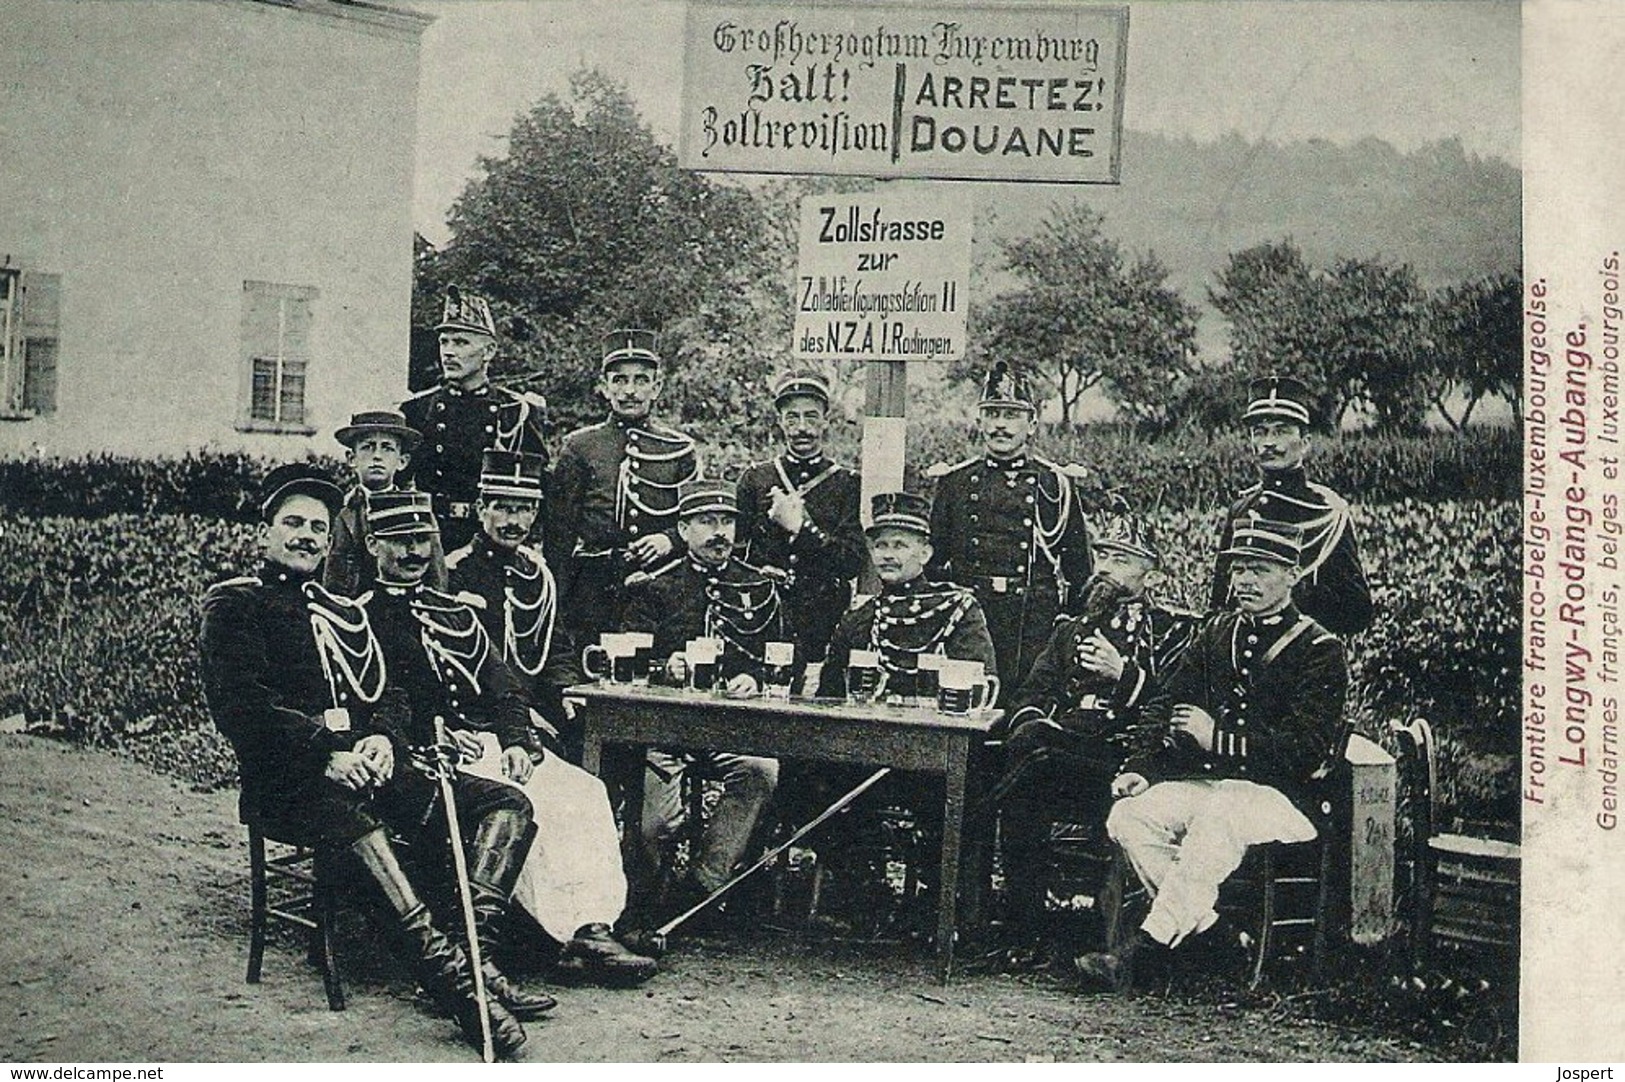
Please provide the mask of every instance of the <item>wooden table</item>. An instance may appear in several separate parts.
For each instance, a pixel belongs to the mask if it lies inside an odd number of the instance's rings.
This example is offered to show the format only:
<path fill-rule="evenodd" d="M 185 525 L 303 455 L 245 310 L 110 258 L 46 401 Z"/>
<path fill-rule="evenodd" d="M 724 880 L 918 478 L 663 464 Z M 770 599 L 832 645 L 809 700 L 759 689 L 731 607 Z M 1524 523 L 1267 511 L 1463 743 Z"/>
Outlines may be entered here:
<path fill-rule="evenodd" d="M 606 683 L 572 686 L 564 694 L 584 700 L 584 769 L 599 774 L 604 743 L 688 750 L 705 750 L 863 765 L 943 775 L 945 784 L 939 891 L 937 950 L 941 978 L 946 983 L 952 968 L 968 777 L 972 754 L 1000 713 L 982 710 L 963 716 L 942 715 L 931 709 L 813 699 L 734 699 L 666 687 Z M 975 871 L 966 887 L 966 906 L 974 920 L 980 904 L 981 872 Z M 635 792 L 628 794 L 627 823 L 640 822 L 642 771 Z"/>

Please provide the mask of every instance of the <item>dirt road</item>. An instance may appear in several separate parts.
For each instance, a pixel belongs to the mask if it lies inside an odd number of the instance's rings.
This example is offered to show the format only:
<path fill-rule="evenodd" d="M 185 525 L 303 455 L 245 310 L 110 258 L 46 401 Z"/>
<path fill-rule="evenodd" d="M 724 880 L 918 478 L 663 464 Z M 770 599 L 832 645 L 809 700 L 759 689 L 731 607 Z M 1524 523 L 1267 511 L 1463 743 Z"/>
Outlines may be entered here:
<path fill-rule="evenodd" d="M 338 1014 L 327 1011 L 318 979 L 291 941 L 272 942 L 261 986 L 245 985 L 247 861 L 233 793 L 198 793 L 123 759 L 26 736 L 0 737 L 0 1061 L 466 1061 L 471 1055 L 446 1021 L 426 1016 L 415 1004 L 403 969 L 348 956 L 350 1008 Z M 562 988 L 557 1016 L 529 1027 L 528 1061 L 818 1060 L 822 1061 L 1223 1060 L 1408 1060 L 1433 1058 L 1413 1041 L 1284 1018 L 1268 1009 L 1198 1005 L 1149 994 L 1125 1000 L 1077 993 L 1052 977 L 967 976 L 946 988 L 934 983 L 928 958 L 899 960 L 782 939 L 689 942 L 667 956 L 664 972 L 639 991 Z"/>

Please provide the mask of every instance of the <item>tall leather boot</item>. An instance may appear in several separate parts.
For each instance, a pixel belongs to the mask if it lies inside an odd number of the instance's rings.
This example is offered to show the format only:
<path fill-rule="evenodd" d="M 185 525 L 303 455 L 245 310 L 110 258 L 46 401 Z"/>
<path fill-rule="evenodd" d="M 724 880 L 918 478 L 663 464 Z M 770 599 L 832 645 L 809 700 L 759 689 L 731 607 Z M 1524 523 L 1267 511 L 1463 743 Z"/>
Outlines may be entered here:
<path fill-rule="evenodd" d="M 350 847 L 388 904 L 404 937 L 416 951 L 415 967 L 419 981 L 441 1008 L 454 1018 L 465 1038 L 478 1049 L 483 1041 L 479 1007 L 475 997 L 472 970 L 462 949 L 435 927 L 428 907 L 421 901 L 400 866 L 383 830 L 379 829 L 364 836 Z M 486 1008 L 495 1054 L 508 1057 L 524 1044 L 527 1037 L 519 1021 L 495 997 L 488 995 Z"/>
<path fill-rule="evenodd" d="M 511 810 L 497 810 L 486 815 L 477 827 L 469 870 L 469 879 L 485 987 L 517 1017 L 524 1020 L 534 1020 L 557 1006 L 557 1001 L 545 992 L 526 991 L 505 975 L 494 961 L 512 892 L 536 829 L 526 814 Z"/>

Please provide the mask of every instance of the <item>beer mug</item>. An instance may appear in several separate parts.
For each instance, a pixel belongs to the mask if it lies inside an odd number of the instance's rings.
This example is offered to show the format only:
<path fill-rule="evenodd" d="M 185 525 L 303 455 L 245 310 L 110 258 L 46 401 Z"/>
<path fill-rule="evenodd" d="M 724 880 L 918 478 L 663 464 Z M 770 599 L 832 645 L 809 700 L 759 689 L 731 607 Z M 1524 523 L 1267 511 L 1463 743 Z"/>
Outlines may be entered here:
<path fill-rule="evenodd" d="M 937 653 L 920 654 L 916 662 L 914 694 L 917 706 L 933 707 L 937 705 L 940 685 L 940 667 L 947 659 L 943 654 Z"/>
<path fill-rule="evenodd" d="M 847 668 L 847 688 L 849 701 L 855 704 L 867 704 L 872 702 L 882 690 L 882 672 L 879 655 L 876 651 L 854 650 L 849 653 Z"/>
<path fill-rule="evenodd" d="M 794 643 L 776 641 L 766 643 L 764 653 L 764 693 L 766 697 L 782 701 L 789 700 L 794 673 Z"/>
<path fill-rule="evenodd" d="M 621 633 L 606 633 L 601 634 L 599 644 L 588 644 L 583 650 L 581 659 L 583 670 L 591 677 L 601 682 L 629 684 L 633 678 L 635 648 L 628 635 Z M 602 670 L 600 671 L 595 659 L 602 657 Z"/>
<path fill-rule="evenodd" d="M 687 668 L 687 683 L 690 690 L 708 693 L 716 689 L 719 665 L 723 644 L 719 638 L 699 638 L 688 641 L 684 652 Z"/>
<path fill-rule="evenodd" d="M 648 685 L 653 659 L 653 649 L 654 637 L 651 633 L 641 632 L 628 632 L 623 634 L 623 638 L 632 647 L 632 682 L 643 685 Z"/>
<path fill-rule="evenodd" d="M 942 714 L 963 715 L 992 704 L 997 698 L 999 684 L 997 676 L 986 675 L 982 662 L 971 660 L 945 660 L 940 663 L 938 706 Z"/>

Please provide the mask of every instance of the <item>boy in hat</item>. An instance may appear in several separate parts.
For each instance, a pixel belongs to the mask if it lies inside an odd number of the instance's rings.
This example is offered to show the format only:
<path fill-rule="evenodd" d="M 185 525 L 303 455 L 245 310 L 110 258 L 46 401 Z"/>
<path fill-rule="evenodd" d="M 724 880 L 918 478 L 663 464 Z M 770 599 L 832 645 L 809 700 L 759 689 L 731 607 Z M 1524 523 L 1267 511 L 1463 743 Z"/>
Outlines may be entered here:
<path fill-rule="evenodd" d="M 546 455 L 545 430 L 546 400 L 532 393 L 519 394 L 491 385 L 489 368 L 498 350 L 497 330 L 487 299 L 451 285 L 447 291 L 442 318 L 437 327 L 442 374 L 440 384 L 407 400 L 401 408 L 409 426 L 421 433 L 425 440 L 408 470 L 418 489 L 431 494 L 446 548 L 458 548 L 471 539 L 478 527 L 473 508 L 484 449 L 495 449 Z"/>
<path fill-rule="evenodd" d="M 382 650 L 360 603 L 328 593 L 313 580 L 343 495 L 312 466 L 291 463 L 272 470 L 261 489 L 259 538 L 265 558 L 257 574 L 212 586 L 203 601 L 202 666 L 204 690 L 212 717 L 237 754 L 242 777 L 240 816 L 276 837 L 349 853 L 410 946 L 418 978 L 434 1000 L 456 1019 L 466 1039 L 479 1047 L 482 1027 L 469 960 L 448 923 L 431 912 L 399 864 L 385 825 L 410 831 L 424 828 L 402 795 L 424 787 L 424 779 L 408 778 L 407 752 L 388 716 Z M 493 997 L 486 1012 L 497 1052 L 508 1055 L 524 1043 L 524 1030 L 505 1006 Z M 521 793 L 489 806 L 528 824 L 529 807 Z M 478 817 L 463 820 L 479 827 L 475 846 L 488 828 Z"/>
<path fill-rule="evenodd" d="M 1335 636 L 1295 607 L 1292 594 L 1299 579 L 1302 532 L 1295 525 L 1250 518 L 1232 524 L 1225 553 L 1236 609 L 1215 615 L 1186 651 L 1147 716 L 1168 721 L 1163 746 L 1126 764 L 1111 786 L 1116 801 L 1107 819 L 1108 834 L 1122 849 L 1154 900 L 1134 937 L 1116 951 L 1085 955 L 1075 961 L 1081 975 L 1123 992 L 1131 985 L 1135 956 L 1143 951 L 1175 948 L 1215 927 L 1218 890 L 1252 846 L 1272 842 L 1302 842 L 1315 838 L 1311 785 L 1343 755 L 1349 731 L 1343 715 L 1349 677 L 1344 647 Z"/>
<path fill-rule="evenodd" d="M 368 498 L 373 494 L 398 490 L 397 481 L 421 441 L 421 434 L 408 426 L 402 413 L 381 409 L 353 414 L 349 424 L 337 430 L 334 437 L 346 448 L 346 462 L 357 477 L 333 523 L 331 548 L 323 569 L 323 586 L 332 592 L 351 598 L 371 588 L 376 578 L 376 563 L 366 547 Z M 430 585 L 444 589 L 446 582 L 446 566 L 437 536 L 428 574 Z"/>
<path fill-rule="evenodd" d="M 1080 614 L 1060 619 L 1022 688 L 1013 697 L 1005 747 L 1006 766 L 991 795 L 1001 810 L 1001 838 L 1011 917 L 1029 940 L 1042 936 L 1048 888 L 1042 877 L 1050 821 L 1060 819 L 1102 828 L 1111 802 L 1111 783 L 1128 757 L 1160 744 L 1161 725 L 1146 725 L 1142 713 L 1201 625 L 1197 615 L 1167 608 L 1153 599 L 1147 587 L 1163 560 L 1152 526 L 1123 506 L 1099 517 L 1093 546 L 1095 573 L 1084 589 Z"/>
<path fill-rule="evenodd" d="M 618 625 L 627 577 L 662 566 L 677 549 L 676 512 L 679 485 L 698 476 L 698 462 L 692 438 L 653 420 L 651 414 L 662 387 L 662 364 L 654 331 L 629 329 L 612 331 L 605 337 L 598 387 L 610 410 L 606 420 L 576 430 L 565 436 L 550 488 L 546 548 L 559 576 L 566 626 L 578 643 L 589 643 Z"/>
<path fill-rule="evenodd" d="M 655 658 L 664 660 L 665 679 L 681 684 L 688 675 L 685 646 L 691 639 L 721 638 L 724 649 L 717 663 L 717 679 L 729 694 L 745 696 L 761 691 L 767 642 L 787 640 L 788 631 L 776 581 L 734 557 L 738 514 L 737 489 L 732 483 L 694 479 L 682 484 L 675 512 L 684 553 L 631 588 L 624 629 L 651 633 Z M 629 854 L 636 901 L 648 912 L 650 892 L 658 878 L 665 845 L 682 822 L 681 778 L 687 768 L 722 781 L 723 792 L 706 824 L 700 850 L 685 879 L 674 886 L 668 911 L 681 912 L 728 880 L 742 857 L 777 784 L 778 763 L 775 759 L 713 751 L 681 754 L 651 749 L 646 762 L 641 843 Z"/>
<path fill-rule="evenodd" d="M 974 591 L 984 610 L 995 647 L 1003 695 L 1020 687 L 1059 614 L 1075 610 L 1091 571 L 1089 538 L 1084 516 L 1086 502 L 1078 467 L 1062 467 L 1030 451 L 1037 422 L 1037 405 L 1020 373 L 1001 360 L 992 367 L 983 388 L 976 418 L 984 453 L 940 471 L 931 526 L 935 574 Z"/>
<path fill-rule="evenodd" d="M 626 884 L 614 815 L 602 781 L 555 755 L 543 757 L 524 789 L 535 809 L 536 832 L 515 887 L 514 899 L 560 947 L 559 960 L 566 969 L 606 985 L 634 985 L 654 975 L 657 963 L 628 950 L 610 934 L 626 903 Z M 453 590 L 476 609 L 491 643 L 500 645 L 503 660 L 528 691 L 527 702 L 554 730 L 565 723 L 561 688 L 582 681 L 572 646 L 555 629 L 557 599 L 553 576 L 541 552 L 527 544 L 540 505 L 544 464 L 538 456 L 499 451 L 486 451 L 477 504 L 481 535 L 447 557 Z M 497 750 L 483 737 L 483 755 L 465 769 L 482 776 L 501 779 Z"/>
<path fill-rule="evenodd" d="M 1369 628 L 1373 618 L 1373 605 L 1346 499 L 1326 486 L 1307 481 L 1304 464 L 1310 451 L 1314 398 L 1307 385 L 1290 376 L 1268 376 L 1253 381 L 1243 419 L 1261 474 L 1261 482 L 1244 491 L 1228 511 L 1211 593 L 1213 609 L 1224 608 L 1232 603 L 1228 560 L 1222 552 L 1232 545 L 1228 525 L 1252 515 L 1299 526 L 1302 532 L 1303 573 L 1293 595 L 1299 608 L 1329 630 L 1346 637 Z"/>
<path fill-rule="evenodd" d="M 786 452 L 747 468 L 739 479 L 739 499 L 748 561 L 784 574 L 784 597 L 798 648 L 808 662 L 822 660 L 835 625 L 850 604 L 853 580 L 862 572 L 866 556 L 859 515 L 861 480 L 856 472 L 829 459 L 824 451 L 831 401 L 829 383 L 818 373 L 794 372 L 777 380 L 772 397 Z"/>

